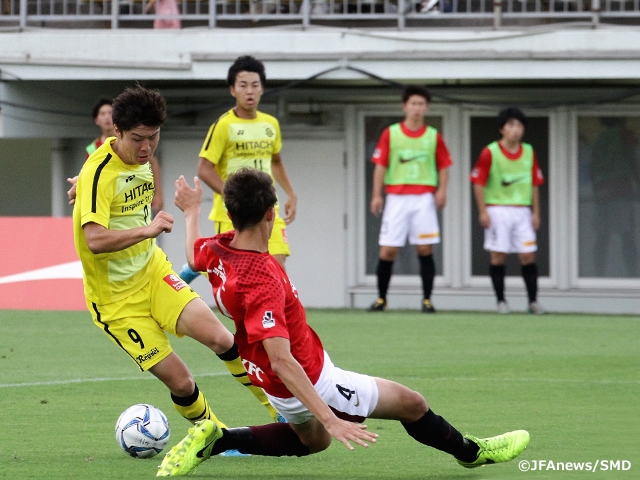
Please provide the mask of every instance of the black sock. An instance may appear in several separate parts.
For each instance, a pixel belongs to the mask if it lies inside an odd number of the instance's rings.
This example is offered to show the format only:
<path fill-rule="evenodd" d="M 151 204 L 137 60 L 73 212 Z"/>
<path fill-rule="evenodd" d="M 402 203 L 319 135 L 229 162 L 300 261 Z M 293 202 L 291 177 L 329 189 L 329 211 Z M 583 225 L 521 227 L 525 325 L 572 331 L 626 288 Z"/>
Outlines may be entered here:
<path fill-rule="evenodd" d="M 505 302 L 504 291 L 504 283 L 506 272 L 505 265 L 490 265 L 489 273 L 492 281 L 493 286 L 498 302 Z"/>
<path fill-rule="evenodd" d="M 420 273 L 422 282 L 423 290 L 423 299 L 430 299 L 431 297 L 436 270 L 435 269 L 435 263 L 433 259 L 433 255 L 420 256 L 419 254 L 418 258 L 420 262 Z"/>
<path fill-rule="evenodd" d="M 376 272 L 377 276 L 377 281 L 379 294 L 379 298 L 386 300 L 387 293 L 392 273 L 393 261 L 388 261 L 379 259 L 377 270 Z"/>
<path fill-rule="evenodd" d="M 223 435 L 216 443 L 212 451 L 212 456 L 233 448 L 245 454 L 267 456 L 309 456 L 309 449 L 300 440 L 288 423 L 272 423 L 268 425 L 223 429 Z"/>
<path fill-rule="evenodd" d="M 198 398 L 200 391 L 196 383 L 194 386 L 194 391 L 191 395 L 184 397 L 180 397 L 176 396 L 172 393 L 170 394 L 172 399 L 173 403 L 179 406 L 186 407 L 190 406 L 194 404 Z"/>
<path fill-rule="evenodd" d="M 449 424 L 445 419 L 429 410 L 425 415 L 415 422 L 402 424 L 410 436 L 419 442 L 450 454 L 456 458 L 465 462 L 472 462 L 476 460 L 478 452 L 478 445 L 464 438 L 461 433 Z"/>
<path fill-rule="evenodd" d="M 522 265 L 521 270 L 522 276 L 524 280 L 528 295 L 529 303 L 536 302 L 537 300 L 537 290 L 538 272 L 537 265 L 534 261 L 534 263 L 526 265 Z"/>

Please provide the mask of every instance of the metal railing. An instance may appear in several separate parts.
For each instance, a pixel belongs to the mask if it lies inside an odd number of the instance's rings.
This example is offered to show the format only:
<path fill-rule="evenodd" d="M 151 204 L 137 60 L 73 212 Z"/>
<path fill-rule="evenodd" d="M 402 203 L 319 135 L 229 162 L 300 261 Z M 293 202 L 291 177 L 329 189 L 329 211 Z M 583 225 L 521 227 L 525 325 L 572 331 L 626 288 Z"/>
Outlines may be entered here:
<path fill-rule="evenodd" d="M 179 20 L 182 26 L 206 26 L 213 28 L 223 23 L 227 26 L 242 26 L 246 24 L 300 24 L 305 27 L 312 24 L 360 26 L 382 26 L 396 25 L 400 29 L 428 24 L 462 26 L 482 23 L 498 28 L 508 21 L 523 24 L 557 21 L 589 21 L 596 24 L 602 19 L 640 24 L 640 0 L 176 0 L 179 13 L 172 15 L 157 14 L 147 0 L 0 0 L 3 4 L 0 13 L 0 27 L 17 27 L 22 29 L 32 26 L 58 28 L 108 28 L 131 27 L 150 28 L 158 20 Z"/>

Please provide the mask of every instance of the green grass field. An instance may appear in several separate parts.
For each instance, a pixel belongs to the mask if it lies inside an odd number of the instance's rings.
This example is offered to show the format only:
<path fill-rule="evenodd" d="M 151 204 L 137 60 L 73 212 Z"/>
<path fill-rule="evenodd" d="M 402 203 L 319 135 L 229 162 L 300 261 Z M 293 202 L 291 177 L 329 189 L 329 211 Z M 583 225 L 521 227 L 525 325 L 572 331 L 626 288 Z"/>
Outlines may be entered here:
<path fill-rule="evenodd" d="M 393 379 L 423 393 L 433 410 L 461 430 L 485 437 L 522 427 L 531 433 L 531 442 L 521 459 L 560 462 L 630 461 L 631 470 L 583 472 L 551 470 L 520 472 L 517 461 L 473 470 L 460 468 L 448 455 L 423 446 L 408 437 L 398 422 L 368 420 L 369 428 L 381 434 L 377 445 L 351 452 L 336 442 L 325 452 L 305 458 L 215 458 L 203 464 L 194 477 L 220 480 L 243 479 L 528 479 L 640 479 L 640 457 L 637 433 L 640 429 L 640 318 L 620 316 L 550 315 L 543 316 L 445 313 L 429 316 L 407 311 L 376 314 L 345 310 L 309 310 L 309 322 L 320 335 L 334 362 L 343 368 Z M 159 459 L 138 460 L 125 456 L 114 439 L 114 423 L 123 410 L 134 403 L 152 403 L 167 413 L 172 429 L 171 446 L 184 436 L 189 424 L 175 412 L 165 387 L 149 374 L 144 374 L 92 324 L 88 313 L 0 311 L 0 478 L 23 479 L 152 479 Z M 191 339 L 174 339 L 174 348 L 187 362 L 217 415 L 230 426 L 268 423 L 267 412 L 228 373 L 214 355 Z"/>

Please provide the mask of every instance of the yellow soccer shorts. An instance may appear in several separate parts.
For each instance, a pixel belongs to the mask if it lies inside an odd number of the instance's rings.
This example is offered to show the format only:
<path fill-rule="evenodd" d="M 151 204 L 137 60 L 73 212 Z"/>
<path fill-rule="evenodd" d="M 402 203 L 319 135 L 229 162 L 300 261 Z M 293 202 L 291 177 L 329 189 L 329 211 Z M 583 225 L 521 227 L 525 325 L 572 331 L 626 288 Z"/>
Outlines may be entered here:
<path fill-rule="evenodd" d="M 99 305 L 86 301 L 95 323 L 115 343 L 126 352 L 142 371 L 146 371 L 168 356 L 172 351 L 166 332 L 179 336 L 176 332 L 176 326 L 179 315 L 188 303 L 199 296 L 172 270 L 172 266 L 160 250 L 150 261 L 149 270 L 150 282 L 141 289 L 124 299 L 105 305 Z"/>
<path fill-rule="evenodd" d="M 276 216 L 272 233 L 269 242 L 268 247 L 270 255 L 281 255 L 290 256 L 290 251 L 286 234 L 286 225 L 282 217 Z M 234 229 L 231 220 L 229 220 L 220 222 L 214 221 L 215 234 L 223 233 Z"/>

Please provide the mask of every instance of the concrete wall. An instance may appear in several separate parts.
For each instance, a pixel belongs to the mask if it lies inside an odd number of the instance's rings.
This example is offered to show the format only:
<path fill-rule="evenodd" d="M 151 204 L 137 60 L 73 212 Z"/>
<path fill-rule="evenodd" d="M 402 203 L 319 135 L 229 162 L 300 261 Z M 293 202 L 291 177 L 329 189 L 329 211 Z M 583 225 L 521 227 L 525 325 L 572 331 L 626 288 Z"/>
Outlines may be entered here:
<path fill-rule="evenodd" d="M 287 132 L 283 131 L 284 140 L 282 154 L 291 182 L 299 198 L 296 219 L 286 230 L 292 254 L 286 261 L 287 271 L 296 286 L 305 305 L 319 307 L 333 307 L 344 306 L 346 301 L 345 244 L 344 216 L 346 212 L 344 199 L 345 181 L 343 160 L 344 144 L 342 138 L 305 139 L 287 138 Z M 159 242 L 178 271 L 185 262 L 184 221 L 181 212 L 173 204 L 174 180 L 183 174 L 191 185 L 196 174 L 197 157 L 203 138 L 163 139 L 160 155 L 163 177 L 165 210 L 174 215 L 176 219 L 172 233 L 161 235 Z M 207 218 L 213 199 L 212 191 L 205 186 L 201 224 L 203 236 L 214 235 L 212 222 Z M 209 304 L 213 304 L 210 286 L 205 277 L 194 280 L 193 286 Z M 279 189 L 279 199 L 284 200 L 287 196 Z"/>

